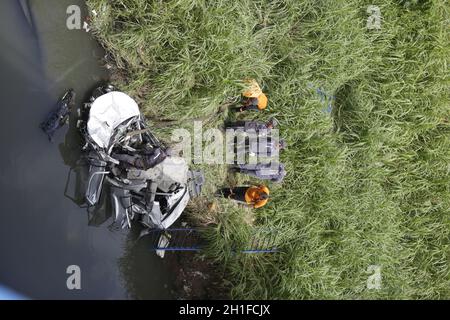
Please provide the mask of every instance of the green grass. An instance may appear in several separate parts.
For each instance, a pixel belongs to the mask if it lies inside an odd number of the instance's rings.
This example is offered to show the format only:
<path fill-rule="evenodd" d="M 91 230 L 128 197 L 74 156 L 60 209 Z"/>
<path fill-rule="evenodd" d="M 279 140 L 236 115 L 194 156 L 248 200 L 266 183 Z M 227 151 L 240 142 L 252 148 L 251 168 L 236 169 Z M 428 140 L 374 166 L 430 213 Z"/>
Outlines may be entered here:
<path fill-rule="evenodd" d="M 269 111 L 257 116 L 264 119 L 274 115 L 281 123 L 281 134 L 291 146 L 281 157 L 289 172 L 282 186 L 271 186 L 273 197 L 268 206 L 252 213 L 221 200 L 217 210 L 191 210 L 192 217 L 210 226 L 208 256 L 223 265 L 226 271 L 224 280 L 233 285 L 232 296 L 241 298 L 332 299 L 390 298 L 407 299 L 450 298 L 449 248 L 450 166 L 450 72 L 450 4 L 448 0 L 409 1 L 377 0 L 382 16 L 381 30 L 366 29 L 367 8 L 374 1 L 356 0 L 263 0 L 220 1 L 190 0 L 166 1 L 124 0 L 118 1 L 88 0 L 88 5 L 100 14 L 93 20 L 96 35 L 116 62 L 119 85 L 137 99 L 150 120 L 174 120 L 168 128 L 158 127 L 158 133 L 166 138 L 173 127 L 191 128 L 193 118 L 208 118 L 206 127 L 219 127 L 227 116 L 226 111 L 214 116 L 221 105 L 241 93 L 240 79 L 255 78 L 261 83 L 269 98 Z M 228 248 L 246 240 L 250 225 L 281 230 L 278 242 L 281 252 L 269 255 L 232 254 Z M 203 166 L 208 179 L 203 202 L 212 201 L 215 187 L 249 180 L 244 177 L 228 177 L 225 166 Z M 382 269 L 382 286 L 380 290 L 366 289 L 368 265 L 379 265 Z M 331 115 L 323 110 L 327 107 L 315 91 L 320 87 L 334 98 Z"/>

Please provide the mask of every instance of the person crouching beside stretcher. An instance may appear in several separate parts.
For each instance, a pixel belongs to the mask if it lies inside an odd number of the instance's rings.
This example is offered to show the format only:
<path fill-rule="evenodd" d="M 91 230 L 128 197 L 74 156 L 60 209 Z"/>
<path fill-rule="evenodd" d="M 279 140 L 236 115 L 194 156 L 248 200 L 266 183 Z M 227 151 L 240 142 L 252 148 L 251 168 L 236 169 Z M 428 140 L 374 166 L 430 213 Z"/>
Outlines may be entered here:
<path fill-rule="evenodd" d="M 268 103 L 268 99 L 266 95 L 262 91 L 258 83 L 253 79 L 245 80 L 246 86 L 247 87 L 242 94 L 242 106 L 234 110 L 240 112 L 249 111 L 253 110 L 254 111 L 260 111 L 266 109 Z"/>
<path fill-rule="evenodd" d="M 264 110 L 267 106 L 268 102 L 268 100 L 265 94 L 261 92 L 261 95 L 255 98 L 253 97 L 243 97 L 242 104 L 242 105 L 238 110 L 239 112 L 250 111 L 260 111 Z"/>
<path fill-rule="evenodd" d="M 217 194 L 229 199 L 245 204 L 253 208 L 260 208 L 266 205 L 269 199 L 270 192 L 268 188 L 262 184 L 258 186 L 227 188 L 221 189 Z"/>

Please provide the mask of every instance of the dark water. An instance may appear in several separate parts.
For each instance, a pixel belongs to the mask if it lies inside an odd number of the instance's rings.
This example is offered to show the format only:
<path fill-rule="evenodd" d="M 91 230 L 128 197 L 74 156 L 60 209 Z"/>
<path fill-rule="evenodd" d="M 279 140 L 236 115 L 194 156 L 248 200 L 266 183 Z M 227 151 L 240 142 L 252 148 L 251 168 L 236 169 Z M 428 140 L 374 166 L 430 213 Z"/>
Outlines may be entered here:
<path fill-rule="evenodd" d="M 59 298 L 64 299 L 107 299 L 136 297 L 145 299 L 170 298 L 171 277 L 158 257 L 148 249 L 144 242 L 134 244 L 127 232 L 109 230 L 108 223 L 97 227 L 88 226 L 87 212 L 64 195 L 69 169 L 77 160 L 79 153 L 79 140 L 72 120 L 71 129 L 65 128 L 58 132 L 51 144 L 37 127 L 67 88 L 76 89 L 78 106 L 96 85 L 106 80 L 108 76 L 100 61 L 104 53 L 85 30 L 67 30 L 66 25 L 66 10 L 69 5 L 78 4 L 87 13 L 82 0 L 29 0 L 30 17 L 23 13 L 20 0 L 0 0 L 0 101 L 2 113 L 0 119 L 0 144 L 1 148 L 0 169 L 0 283 L 28 297 L 35 299 Z M 68 290 L 66 286 L 66 268 L 70 265 L 78 265 L 81 269 L 81 290 Z"/>

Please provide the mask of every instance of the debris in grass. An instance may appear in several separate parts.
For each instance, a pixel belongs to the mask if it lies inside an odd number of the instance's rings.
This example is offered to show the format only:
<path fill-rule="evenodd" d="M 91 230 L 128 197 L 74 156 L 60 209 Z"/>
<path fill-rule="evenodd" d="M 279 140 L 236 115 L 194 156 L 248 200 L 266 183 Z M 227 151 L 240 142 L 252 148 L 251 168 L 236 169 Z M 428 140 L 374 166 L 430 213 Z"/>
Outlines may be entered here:
<path fill-rule="evenodd" d="M 84 21 L 83 24 L 83 28 L 87 33 L 90 32 L 91 28 L 90 30 L 90 26 L 88 22 L 86 21 Z"/>

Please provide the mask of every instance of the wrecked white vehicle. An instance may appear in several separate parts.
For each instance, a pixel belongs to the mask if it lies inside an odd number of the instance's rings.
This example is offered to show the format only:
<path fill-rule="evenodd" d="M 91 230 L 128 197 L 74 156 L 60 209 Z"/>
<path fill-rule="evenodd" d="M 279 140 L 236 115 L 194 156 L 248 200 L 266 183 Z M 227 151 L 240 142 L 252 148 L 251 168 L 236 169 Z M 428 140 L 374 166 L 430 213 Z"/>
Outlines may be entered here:
<path fill-rule="evenodd" d="M 85 199 L 90 207 L 96 206 L 100 199 L 102 192 L 110 192 L 114 220 L 120 224 L 122 228 L 131 227 L 131 221 L 137 221 L 149 229 L 167 229 L 179 218 L 191 198 L 199 195 L 204 179 L 202 172 L 190 170 L 184 158 L 172 155 L 170 149 L 166 147 L 152 134 L 139 110 L 137 103 L 130 97 L 124 93 L 116 90 L 113 86 L 104 86 L 96 89 L 90 100 L 81 110 L 80 119 L 78 126 L 85 141 L 83 152 L 88 160 L 89 172 Z"/>

